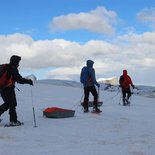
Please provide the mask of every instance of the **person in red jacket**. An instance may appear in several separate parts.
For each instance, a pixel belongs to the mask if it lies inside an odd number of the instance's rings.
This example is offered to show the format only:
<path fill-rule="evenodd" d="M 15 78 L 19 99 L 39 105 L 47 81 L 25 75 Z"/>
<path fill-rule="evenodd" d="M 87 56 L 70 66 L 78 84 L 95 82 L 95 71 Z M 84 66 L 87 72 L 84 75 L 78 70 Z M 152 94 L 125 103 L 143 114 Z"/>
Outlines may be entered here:
<path fill-rule="evenodd" d="M 127 73 L 127 70 L 123 70 L 123 75 L 120 76 L 119 82 L 120 86 L 122 89 L 123 101 L 123 105 L 131 104 L 129 103 L 129 99 L 131 95 L 131 91 L 130 87 L 131 85 L 134 90 L 134 86 L 131 78 Z M 126 96 L 127 94 L 127 98 Z"/>

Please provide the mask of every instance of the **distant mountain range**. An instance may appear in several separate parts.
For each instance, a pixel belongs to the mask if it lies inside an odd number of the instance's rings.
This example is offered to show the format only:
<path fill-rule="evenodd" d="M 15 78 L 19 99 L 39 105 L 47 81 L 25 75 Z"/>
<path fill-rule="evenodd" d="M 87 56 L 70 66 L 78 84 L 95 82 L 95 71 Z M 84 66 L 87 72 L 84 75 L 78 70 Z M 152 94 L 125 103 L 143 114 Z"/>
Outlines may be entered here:
<path fill-rule="evenodd" d="M 106 78 L 108 79 L 102 78 L 101 78 L 97 80 L 100 84 L 100 89 L 101 91 L 105 91 L 116 92 L 121 91 L 121 89 L 118 84 L 117 79 L 116 77 L 111 77 L 113 78 Z M 37 82 L 46 84 L 55 85 L 70 87 L 83 87 L 81 83 L 76 81 L 65 80 L 49 79 L 45 79 L 43 80 L 38 80 Z M 136 85 L 134 90 L 133 91 L 131 87 L 131 89 L 133 92 L 133 94 L 140 95 L 147 97 L 155 98 L 155 87 L 151 86 L 144 86 Z M 30 75 L 24 78 L 31 79 L 35 82 L 37 79 L 34 75 Z"/>
<path fill-rule="evenodd" d="M 37 82 L 46 84 L 57 85 L 61 86 L 74 87 L 83 87 L 81 83 L 80 82 L 65 80 L 60 80 L 50 79 L 46 79 L 44 80 L 38 80 Z M 136 85 L 134 90 L 130 89 L 134 92 L 132 93 L 136 95 L 141 95 L 147 97 L 155 98 L 155 87 L 151 86 L 144 86 Z M 103 91 L 116 92 L 121 91 L 121 89 L 118 84 L 115 85 L 111 84 L 102 82 L 104 81 L 99 81 L 100 85 L 100 90 Z"/>

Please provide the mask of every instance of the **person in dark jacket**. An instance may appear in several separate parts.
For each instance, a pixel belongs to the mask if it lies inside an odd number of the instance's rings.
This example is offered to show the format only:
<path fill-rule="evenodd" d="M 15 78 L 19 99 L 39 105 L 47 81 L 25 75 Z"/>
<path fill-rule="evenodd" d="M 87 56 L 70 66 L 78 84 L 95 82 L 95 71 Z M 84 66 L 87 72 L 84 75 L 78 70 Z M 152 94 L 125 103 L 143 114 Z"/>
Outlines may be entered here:
<path fill-rule="evenodd" d="M 89 98 L 89 94 L 91 91 L 92 96 L 93 94 L 94 100 L 94 108 L 96 112 L 100 112 L 100 108 L 99 110 L 97 103 L 98 99 L 98 96 L 97 91 L 95 85 L 98 87 L 100 87 L 100 85 L 96 80 L 95 71 L 93 67 L 94 62 L 91 60 L 87 60 L 86 65 L 88 65 L 82 68 L 87 68 L 89 73 L 88 72 L 89 76 L 89 77 L 86 83 L 83 83 L 84 93 L 84 103 L 83 101 L 84 105 L 83 104 L 84 108 L 84 112 L 89 112 L 88 104 Z M 82 71 L 81 74 L 80 76 L 82 76 Z M 81 77 L 80 78 L 81 80 Z"/>
<path fill-rule="evenodd" d="M 28 84 L 33 85 L 33 81 L 32 80 L 23 78 L 19 73 L 18 69 L 19 63 L 21 59 L 21 57 L 16 55 L 13 55 L 10 59 L 10 63 L 8 64 L 7 73 L 7 74 L 9 78 L 10 79 L 8 84 L 1 90 L 1 96 L 4 102 L 0 107 L 0 116 L 6 111 L 9 109 L 10 121 L 10 125 L 14 125 L 12 126 L 18 125 L 16 126 L 21 125 L 21 122 L 17 119 L 17 115 L 16 110 L 17 102 L 15 92 L 15 82 L 22 84 Z"/>
<path fill-rule="evenodd" d="M 123 105 L 125 105 L 130 104 L 129 99 L 132 94 L 131 95 L 131 91 L 130 87 L 131 85 L 134 90 L 134 86 L 131 78 L 127 73 L 127 70 L 123 70 L 123 75 L 120 76 L 119 82 L 120 86 L 122 89 L 123 101 Z"/>

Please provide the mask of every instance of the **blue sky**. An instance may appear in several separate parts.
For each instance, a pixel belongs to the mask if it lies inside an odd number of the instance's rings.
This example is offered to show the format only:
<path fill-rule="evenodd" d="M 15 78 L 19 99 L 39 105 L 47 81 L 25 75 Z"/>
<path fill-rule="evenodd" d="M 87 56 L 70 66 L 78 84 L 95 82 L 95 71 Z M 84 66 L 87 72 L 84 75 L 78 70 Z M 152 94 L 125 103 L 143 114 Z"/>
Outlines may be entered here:
<path fill-rule="evenodd" d="M 155 46 L 155 2 L 152 0 L 107 0 L 55 0 L 0 0 L 0 18 L 1 22 L 0 27 L 0 53 L 6 53 L 1 59 L 0 57 L 1 63 L 8 61 L 10 56 L 14 54 L 22 55 L 21 68 L 21 73 L 24 75 L 32 73 L 36 75 L 38 79 L 47 78 L 55 78 L 62 79 L 79 80 L 79 73 L 81 68 L 87 59 L 93 59 L 95 62 L 94 67 L 96 71 L 97 78 L 106 78 L 114 76 L 119 77 L 125 67 L 133 78 L 133 81 L 138 84 L 155 85 L 153 70 L 155 66 L 155 56 L 154 52 Z"/>
<path fill-rule="evenodd" d="M 94 9 L 98 6 L 103 6 L 107 9 L 115 11 L 118 15 L 120 19 L 124 20 L 126 25 L 130 26 L 134 26 L 136 30 L 140 33 L 148 29 L 148 27 L 144 24 L 139 23 L 135 18 L 136 13 L 146 8 L 150 8 L 154 6 L 155 2 L 152 0 L 126 0 L 128 1 L 120 0 L 115 1 L 111 0 L 106 1 L 102 0 L 96 0 L 92 2 L 89 0 L 46 0 L 45 1 L 41 0 L 0 0 L 1 3 L 0 8 L 1 30 L 1 34 L 10 34 L 18 32 L 28 34 L 32 36 L 34 40 L 42 39 L 63 38 L 73 40 L 81 41 L 83 37 L 84 37 L 83 41 L 88 40 L 92 37 L 97 39 L 98 37 L 102 39 L 103 36 L 99 36 L 99 34 L 89 34 L 85 32 L 81 32 L 88 35 L 81 37 L 78 31 L 72 31 L 60 33 L 53 34 L 49 32 L 48 24 L 54 17 L 71 13 L 89 12 L 89 11 Z M 119 24 L 118 30 L 124 26 L 120 25 Z M 75 33 L 76 37 L 73 37 Z"/>

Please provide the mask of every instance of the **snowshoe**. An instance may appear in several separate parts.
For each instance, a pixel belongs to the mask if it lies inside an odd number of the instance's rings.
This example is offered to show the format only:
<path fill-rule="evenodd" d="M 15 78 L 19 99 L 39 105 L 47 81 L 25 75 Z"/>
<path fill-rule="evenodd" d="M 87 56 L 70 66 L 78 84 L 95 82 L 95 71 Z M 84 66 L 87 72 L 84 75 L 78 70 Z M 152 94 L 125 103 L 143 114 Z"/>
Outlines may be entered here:
<path fill-rule="evenodd" d="M 98 114 L 102 112 L 99 108 L 92 108 L 94 109 L 90 112 Z"/>
<path fill-rule="evenodd" d="M 24 125 L 24 122 L 16 121 L 18 122 L 10 122 L 9 124 L 5 124 L 5 127 L 11 127 Z"/>

